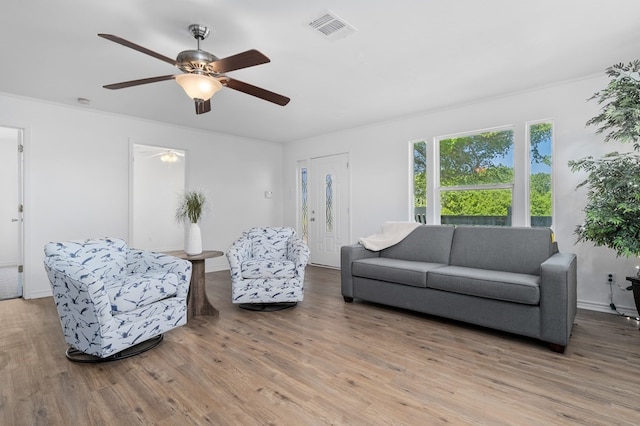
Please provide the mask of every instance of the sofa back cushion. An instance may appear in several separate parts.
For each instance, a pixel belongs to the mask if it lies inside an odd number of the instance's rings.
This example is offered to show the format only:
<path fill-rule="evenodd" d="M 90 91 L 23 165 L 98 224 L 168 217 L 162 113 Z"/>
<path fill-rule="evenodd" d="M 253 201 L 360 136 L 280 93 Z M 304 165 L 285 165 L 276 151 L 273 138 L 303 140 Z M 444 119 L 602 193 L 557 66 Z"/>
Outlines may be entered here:
<path fill-rule="evenodd" d="M 397 244 L 382 250 L 379 257 L 384 257 L 398 259 L 433 263 L 448 264 L 454 231 L 454 226 L 422 225 L 413 230 L 408 236 Z"/>
<path fill-rule="evenodd" d="M 109 281 L 123 277 L 127 274 L 127 262 L 126 257 L 128 249 L 127 244 L 122 238 L 110 238 L 81 240 L 53 243 L 49 243 L 45 245 L 45 255 L 49 257 L 55 257 L 64 261 L 80 264 L 93 273 L 98 279 Z"/>
<path fill-rule="evenodd" d="M 252 258 L 279 260 L 287 260 L 287 251 L 289 241 L 295 233 L 294 229 L 290 227 L 255 227 L 246 232 L 251 241 L 251 254 Z"/>
<path fill-rule="evenodd" d="M 540 275 L 540 265 L 553 254 L 552 231 L 548 228 L 500 227 L 470 226 L 460 226 L 455 229 L 450 261 L 450 265 L 535 275 Z"/>

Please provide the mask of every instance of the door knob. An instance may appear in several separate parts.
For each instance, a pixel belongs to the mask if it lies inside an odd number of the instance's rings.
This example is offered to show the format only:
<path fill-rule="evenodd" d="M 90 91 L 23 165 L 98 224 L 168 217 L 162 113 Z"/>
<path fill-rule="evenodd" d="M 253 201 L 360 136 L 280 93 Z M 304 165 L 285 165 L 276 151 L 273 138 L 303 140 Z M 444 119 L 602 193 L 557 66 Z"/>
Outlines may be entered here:
<path fill-rule="evenodd" d="M 19 220 L 20 219 L 13 218 L 12 217 L 11 222 L 18 222 Z"/>

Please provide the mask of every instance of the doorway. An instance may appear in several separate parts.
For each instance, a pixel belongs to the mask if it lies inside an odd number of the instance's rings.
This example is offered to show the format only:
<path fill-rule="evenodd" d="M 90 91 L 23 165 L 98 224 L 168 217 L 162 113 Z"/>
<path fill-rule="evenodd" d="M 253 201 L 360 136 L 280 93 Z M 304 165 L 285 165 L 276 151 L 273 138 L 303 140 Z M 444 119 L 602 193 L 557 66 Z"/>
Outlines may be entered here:
<path fill-rule="evenodd" d="M 184 248 L 184 227 L 174 220 L 180 194 L 184 193 L 186 177 L 186 151 L 179 149 L 131 143 L 130 202 L 130 216 L 129 245 L 138 249 L 145 249 L 157 251 L 169 251 Z"/>
<path fill-rule="evenodd" d="M 22 185 L 23 177 L 23 133 L 21 129 L 6 127 L 0 127 L 0 158 L 6 159 L 0 171 L 0 300 L 22 297 L 23 293 L 23 270 L 22 263 L 23 229 Z"/>
<path fill-rule="evenodd" d="M 349 234 L 349 203 L 348 154 L 344 153 L 311 159 L 309 168 L 308 201 L 308 244 L 311 250 L 310 263 L 325 266 L 340 267 L 340 247 L 348 242 Z M 306 219 L 302 217 L 300 221 Z"/>

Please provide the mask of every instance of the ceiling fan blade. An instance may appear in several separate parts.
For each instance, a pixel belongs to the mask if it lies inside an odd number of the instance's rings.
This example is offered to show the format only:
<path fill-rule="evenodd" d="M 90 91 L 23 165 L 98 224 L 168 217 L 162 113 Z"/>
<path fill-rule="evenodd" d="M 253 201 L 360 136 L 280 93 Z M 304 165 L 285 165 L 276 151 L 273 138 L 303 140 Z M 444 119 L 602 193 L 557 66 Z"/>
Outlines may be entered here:
<path fill-rule="evenodd" d="M 219 73 L 223 73 L 266 63 L 270 62 L 270 59 L 257 50 L 253 49 L 234 55 L 220 59 L 210 64 L 215 71 Z"/>
<path fill-rule="evenodd" d="M 175 66 L 176 62 L 175 60 L 136 44 L 114 35 L 108 34 L 98 34 L 98 36 L 130 48 L 148 55 L 166 62 L 170 64 Z"/>
<path fill-rule="evenodd" d="M 205 101 L 199 100 L 195 100 L 195 105 L 196 113 L 197 115 L 209 112 L 211 109 L 211 104 L 210 99 Z"/>
<path fill-rule="evenodd" d="M 289 98 L 256 86 L 234 79 L 230 79 L 226 82 L 226 86 L 232 89 L 240 91 L 245 93 L 265 100 L 276 104 L 282 106 L 288 105 L 290 98 Z"/>
<path fill-rule="evenodd" d="M 179 152 L 172 149 L 166 149 L 168 150 L 164 150 L 155 154 L 153 154 L 146 158 L 152 158 L 158 156 L 166 155 L 168 154 L 177 156 L 182 157 L 184 157 L 184 153 Z"/>
<path fill-rule="evenodd" d="M 129 81 L 111 84 L 106 85 L 102 86 L 107 89 L 120 89 L 140 85 L 157 82 L 174 79 L 176 77 L 173 75 L 164 75 L 166 76 L 161 76 L 148 78 Z"/>

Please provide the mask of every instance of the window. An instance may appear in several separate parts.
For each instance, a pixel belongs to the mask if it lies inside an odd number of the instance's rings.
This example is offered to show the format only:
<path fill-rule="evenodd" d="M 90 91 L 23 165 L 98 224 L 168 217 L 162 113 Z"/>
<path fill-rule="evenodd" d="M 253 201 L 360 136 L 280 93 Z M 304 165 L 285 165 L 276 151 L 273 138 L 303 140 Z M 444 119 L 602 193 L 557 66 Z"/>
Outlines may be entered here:
<path fill-rule="evenodd" d="M 427 197 L 426 192 L 426 142 L 422 141 L 413 143 L 413 178 L 412 182 L 413 190 L 413 195 L 414 217 L 416 222 L 426 224 L 426 201 Z"/>
<path fill-rule="evenodd" d="M 411 142 L 412 157 L 412 207 L 414 220 L 423 223 L 512 226 L 512 224 L 551 227 L 552 209 L 551 151 L 552 145 L 552 124 L 549 120 L 529 123 L 526 127 L 528 140 L 517 142 L 514 126 L 497 128 L 452 136 L 443 136 L 430 141 Z M 519 196 L 513 196 L 517 187 L 518 192 Z M 528 195 L 524 188 L 529 188 Z"/>
<path fill-rule="evenodd" d="M 309 200 L 307 195 L 308 193 L 308 183 L 309 175 L 305 166 L 300 169 L 300 215 L 302 228 L 302 232 L 301 239 L 306 243 L 309 237 Z"/>
<path fill-rule="evenodd" d="M 325 228 L 326 232 L 331 233 L 333 232 L 333 178 L 331 174 L 327 174 L 325 178 L 325 191 L 326 195 L 325 200 L 326 204 L 325 207 Z"/>
<path fill-rule="evenodd" d="M 514 176 L 513 159 L 513 128 L 489 131 L 461 136 L 443 138 L 438 140 L 440 167 L 440 216 L 442 224 L 461 224 L 510 226 Z"/>
<path fill-rule="evenodd" d="M 299 225 L 301 230 L 300 235 L 302 240 L 307 244 L 308 238 L 309 213 L 308 190 L 308 169 L 305 161 L 298 161 L 298 186 L 299 192 L 298 201 L 300 213 L 299 215 L 300 219 L 300 223 Z"/>
<path fill-rule="evenodd" d="M 553 205 L 552 200 L 552 147 L 553 125 L 551 122 L 540 122 L 529 124 L 528 129 L 530 151 L 529 155 L 530 159 L 529 192 L 531 227 L 550 227 L 552 224 L 552 209 Z"/>

